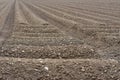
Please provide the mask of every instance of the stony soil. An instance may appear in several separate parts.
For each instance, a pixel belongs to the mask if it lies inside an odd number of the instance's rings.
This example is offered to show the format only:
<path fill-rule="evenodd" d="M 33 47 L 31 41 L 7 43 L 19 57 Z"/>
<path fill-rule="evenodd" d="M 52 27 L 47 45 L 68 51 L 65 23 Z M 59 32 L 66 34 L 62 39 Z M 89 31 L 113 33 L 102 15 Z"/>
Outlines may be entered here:
<path fill-rule="evenodd" d="M 0 3 L 0 80 L 120 80 L 120 49 L 119 51 L 120 43 L 120 5 L 120 1 L 118 0 L 111 1 L 107 0 L 73 0 L 33 0 L 1 0 Z"/>

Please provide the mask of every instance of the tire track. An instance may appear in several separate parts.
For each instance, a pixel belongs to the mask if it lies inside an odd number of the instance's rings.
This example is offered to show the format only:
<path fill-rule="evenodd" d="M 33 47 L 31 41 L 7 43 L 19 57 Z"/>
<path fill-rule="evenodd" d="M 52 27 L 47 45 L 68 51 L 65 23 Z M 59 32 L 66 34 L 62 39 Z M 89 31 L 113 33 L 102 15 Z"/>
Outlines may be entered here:
<path fill-rule="evenodd" d="M 99 13 L 95 14 L 97 13 L 93 13 L 86 11 L 85 12 L 83 8 L 83 10 L 78 10 L 66 7 L 62 8 L 64 7 L 59 8 L 61 7 L 51 7 L 57 9 L 60 11 L 62 11 L 68 13 L 72 15 L 77 15 L 77 16 L 86 18 L 96 20 L 94 21 L 99 21 L 105 24 L 116 24 L 115 25 L 119 24 L 120 18 L 115 18 L 107 15 L 97 14 Z M 50 7 L 50 6 L 49 5 L 49 7 Z M 64 8 L 65 8 L 65 9 L 64 10 Z M 109 22 L 110 23 L 108 23 L 108 22 Z"/>
<path fill-rule="evenodd" d="M 84 8 L 79 8 L 71 6 L 67 6 L 67 7 L 80 10 L 84 10 L 90 12 L 100 14 L 112 17 L 116 18 L 120 17 L 112 14 L 107 14 L 107 13 L 94 10 L 90 10 L 85 8 L 83 9 Z"/>
<path fill-rule="evenodd" d="M 16 1 L 15 14 L 15 22 L 14 22 L 16 25 L 21 24 L 28 24 L 28 22 L 23 13 L 20 7 L 20 3 L 19 0 Z"/>
<path fill-rule="evenodd" d="M 35 23 L 31 25 L 33 26 L 27 25 L 18 25 L 13 28 L 16 30 L 13 30 L 14 35 L 11 36 L 6 42 L 6 44 L 5 44 L 1 54 L 0 55 L 3 56 L 16 57 L 33 58 L 66 58 L 79 58 L 84 57 L 86 58 L 85 54 L 88 54 L 87 57 L 89 56 L 89 57 L 93 58 L 99 55 L 94 52 L 96 51 L 92 51 L 90 46 L 86 48 L 84 48 L 88 50 L 84 53 L 82 50 L 84 47 L 82 40 L 75 38 L 72 37 L 63 33 L 58 27 L 54 26 L 49 22 L 48 23 L 50 24 L 44 25 L 43 25 Z M 32 10 L 30 6 L 34 7 L 31 5 L 29 6 L 22 2 L 21 1 L 19 5 L 21 10 L 22 11 L 23 11 L 26 18 L 30 16 L 27 16 L 26 12 L 28 11 L 32 14 L 28 14 L 32 16 L 33 15 L 38 16 L 41 20 L 45 20 L 47 23 L 47 20 L 40 16 L 36 13 Z M 19 34 L 23 33 L 23 35 L 15 36 L 14 36 L 16 32 L 21 33 Z M 40 19 L 36 19 L 36 17 L 31 18 L 36 21 Z M 55 33 L 53 34 L 46 35 L 45 33 Z M 36 36 L 36 33 L 40 33 L 37 35 Z M 39 11 L 35 9 L 36 12 Z M 45 18 L 48 17 L 47 15 Z M 41 35 L 42 36 L 37 36 L 39 35 Z M 49 18 L 50 19 L 52 20 L 53 19 Z M 45 34 L 45 35 L 43 35 L 43 33 Z M 15 50 L 12 49 L 16 48 L 15 49 Z M 33 35 L 31 36 L 32 33 Z M 58 35 L 61 34 L 63 35 Z M 76 48 L 77 50 L 74 49 Z M 37 26 L 35 25 L 37 24 Z M 33 34 L 34 32 L 35 34 Z M 27 33 L 27 37 L 26 35 Z M 55 35 L 56 33 L 56 37 Z"/>
<path fill-rule="evenodd" d="M 84 17 L 85 15 L 80 16 L 71 14 L 67 12 L 58 10 L 53 8 L 48 7 L 46 6 L 40 5 L 38 6 L 42 8 L 47 11 L 48 11 L 57 16 L 68 19 L 68 20 L 72 20 L 77 22 L 81 24 L 103 24 L 103 22 L 99 20 L 91 19 L 94 17 L 90 18 L 87 16 L 88 17 Z"/>
<path fill-rule="evenodd" d="M 86 7 L 84 6 L 91 8 L 89 7 L 97 8 L 95 9 L 107 10 L 108 13 L 111 9 L 111 11 L 115 11 L 115 13 L 116 13 L 120 12 L 120 8 L 119 10 L 120 6 L 116 5 L 118 6 L 114 5 L 115 6 L 111 5 L 113 2 L 109 3 L 99 2 L 101 3 L 97 2 L 93 3 L 94 2 L 90 3 L 84 3 L 86 2 L 82 3 L 77 3 L 79 4 L 75 3 L 71 5 L 79 5 L 83 7 Z M 104 3 L 104 4 L 103 5 L 103 3 Z M 92 5 L 93 6 L 91 6 L 91 5 Z"/>
<path fill-rule="evenodd" d="M 67 11 L 65 12 L 71 13 L 75 15 L 77 14 L 74 12 L 78 12 L 77 15 L 82 16 L 86 16 L 84 17 L 89 18 L 97 20 L 97 19 L 103 22 L 107 22 L 108 21 L 110 23 L 119 24 L 120 18 L 112 16 L 106 14 L 96 13 L 95 11 L 91 11 L 80 8 L 78 9 L 71 7 L 67 7 L 66 5 L 66 7 L 64 5 L 64 8 L 62 6 L 60 7 L 64 9 L 65 8 L 66 8 L 66 9 Z M 65 11 L 65 10 L 64 10 L 64 11 Z"/>
<path fill-rule="evenodd" d="M 34 4 L 31 4 L 30 1 L 28 5 L 28 2 L 25 2 L 25 6 L 26 4 L 34 13 L 36 10 L 36 15 L 40 15 L 39 16 L 47 21 L 48 21 L 52 24 L 53 24 L 63 31 L 67 33 L 66 34 L 70 35 L 77 38 L 84 40 L 85 42 L 89 42 L 87 43 L 94 46 L 98 46 L 92 43 L 96 42 L 97 45 L 100 41 L 101 45 L 106 45 L 101 39 L 102 36 L 101 35 L 100 37 L 98 32 L 91 29 L 81 29 L 80 25 L 81 27 L 81 25 L 76 24 L 78 23 L 73 23 L 67 19 L 62 18 L 53 14 L 48 11 L 43 9 L 44 8 L 39 7 Z M 110 33 L 114 31 L 110 30 L 106 31 L 104 29 L 104 31 L 109 33 L 110 31 Z M 103 31 L 101 28 L 100 32 Z M 119 30 L 114 30 L 117 31 Z M 81 35 L 83 36 L 80 36 Z"/>
<path fill-rule="evenodd" d="M 45 3 L 41 3 L 39 1 L 36 1 L 36 3 L 34 2 L 33 3 L 35 3 L 35 5 L 37 5 L 37 3 L 47 6 L 50 8 L 50 7 L 53 8 L 53 7 L 58 9 L 58 12 L 62 11 L 61 12 L 67 12 L 69 14 L 71 13 L 72 15 L 75 15 L 79 17 L 80 16 L 80 17 L 84 17 L 89 19 L 93 19 L 94 21 L 102 21 L 102 22 L 110 23 L 111 24 L 111 23 L 114 23 L 114 24 L 119 24 L 120 18 L 117 17 L 114 17 L 114 16 L 108 16 L 108 15 L 104 15 L 99 13 L 99 14 L 97 13 L 97 14 L 93 12 L 92 13 L 90 11 L 84 9 L 84 8 L 81 8 L 79 7 L 80 9 L 79 10 L 81 9 L 81 11 L 78 11 L 78 9 L 76 11 L 75 8 L 71 8 L 72 6 L 69 6 L 70 4 L 68 4 L 68 6 L 65 5 L 59 5 L 59 4 L 54 6 L 52 5 L 46 4 Z M 38 6 L 41 6 L 41 5 L 38 5 Z M 52 7 L 51 7 L 52 6 Z"/>
<path fill-rule="evenodd" d="M 77 38 L 83 41 L 84 41 L 84 43 L 94 46 L 98 46 L 93 42 L 97 42 L 95 43 L 100 42 L 101 42 L 101 44 L 105 45 L 105 43 L 104 43 L 100 41 L 96 38 L 97 36 L 97 34 L 94 35 L 94 31 L 84 30 L 79 27 L 82 25 L 78 25 L 76 22 L 66 19 L 62 18 L 53 14 L 52 14 L 49 12 L 39 7 L 38 7 L 34 4 L 23 2 L 26 6 L 28 6 L 33 12 L 37 12 L 35 14 L 39 16 L 43 19 L 56 26 L 60 29 L 60 30 L 65 32 L 65 34 L 69 35 L 75 38 Z"/>
<path fill-rule="evenodd" d="M 25 17 L 26 15 L 26 19 L 27 19 L 29 24 L 32 25 L 36 25 L 47 24 L 47 22 L 45 20 L 41 19 L 30 11 L 29 8 L 28 9 L 25 5 L 24 6 L 22 2 L 20 2 L 20 6 L 21 10 L 24 15 Z"/>
<path fill-rule="evenodd" d="M 49 7 L 51 6 L 48 6 L 44 5 L 46 6 L 42 5 L 37 5 L 35 2 L 34 4 L 43 9 L 57 16 L 68 19 L 68 20 L 72 20 L 81 24 L 94 24 L 92 23 L 97 24 L 102 24 L 103 22 L 96 20 L 88 18 L 82 17 L 84 16 L 79 16 L 68 13 L 70 12 L 61 11 L 63 10 L 58 10 L 54 8 Z"/>
<path fill-rule="evenodd" d="M 53 24 L 58 27 L 58 24 L 60 26 L 59 29 L 60 29 L 60 27 L 66 29 L 67 28 L 69 29 L 70 27 L 74 26 L 76 24 L 76 22 L 70 20 L 67 20 L 54 15 L 55 15 L 48 12 L 47 11 L 34 5 L 34 6 L 31 7 L 31 4 L 30 3 L 29 4 L 28 3 L 25 3 L 23 2 L 25 5 L 32 9 L 31 10 L 34 12 L 35 12 L 35 11 L 39 13 L 34 13 L 39 16 L 43 19 L 54 25 Z M 65 26 L 64 28 L 63 26 Z M 69 27 L 69 28 L 68 27 Z"/>
<path fill-rule="evenodd" d="M 3 26 L 7 15 L 8 15 L 9 10 L 11 6 L 11 4 L 8 4 L 1 10 L 0 15 L 0 25 L 1 23 L 0 27 L 0 31 L 2 31 Z"/>
<path fill-rule="evenodd" d="M 48 23 L 49 26 L 49 22 L 48 22 L 45 20 L 41 18 L 41 16 L 35 14 L 35 13 L 34 11 L 33 13 L 31 9 L 29 10 L 29 7 L 25 6 L 27 5 L 23 3 L 25 2 L 21 2 L 21 6 L 24 6 L 25 7 L 32 13 L 40 18 L 40 20 L 43 20 L 41 22 L 42 24 Z M 62 33 L 65 35 L 66 35 L 64 31 L 59 31 Z M 53 28 L 54 28 L 58 30 L 60 30 L 58 28 L 54 26 Z M 35 16 L 34 18 L 36 18 Z M 41 25 L 43 26 L 45 25 Z M 24 9 L 25 9 L 25 8 L 24 7 Z M 37 12 L 37 11 L 36 10 L 36 12 Z M 32 19 L 33 19 L 33 18 L 32 17 Z M 35 19 L 35 21 L 36 21 L 36 20 Z"/>
<path fill-rule="evenodd" d="M 4 23 L 2 30 L 0 32 L 0 46 L 4 44 L 5 40 L 9 37 L 12 30 L 13 25 L 14 21 L 14 17 L 15 13 L 14 15 L 15 11 L 15 2 L 17 1 L 14 0 L 13 3 L 11 1 L 11 7 L 7 16 Z"/>

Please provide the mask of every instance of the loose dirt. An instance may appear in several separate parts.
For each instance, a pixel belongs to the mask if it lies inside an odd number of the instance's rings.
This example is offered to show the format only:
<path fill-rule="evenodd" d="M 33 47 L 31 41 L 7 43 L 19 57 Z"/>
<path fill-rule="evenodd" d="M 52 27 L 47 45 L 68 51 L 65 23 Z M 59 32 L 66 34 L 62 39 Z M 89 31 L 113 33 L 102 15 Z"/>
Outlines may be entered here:
<path fill-rule="evenodd" d="M 120 1 L 118 0 L 111 1 L 107 0 L 74 0 L 76 1 L 68 0 L 28 0 L 1 0 L 0 3 L 0 80 L 120 80 L 120 52 L 119 48 L 120 40 L 120 22 L 120 7 L 119 5 Z"/>

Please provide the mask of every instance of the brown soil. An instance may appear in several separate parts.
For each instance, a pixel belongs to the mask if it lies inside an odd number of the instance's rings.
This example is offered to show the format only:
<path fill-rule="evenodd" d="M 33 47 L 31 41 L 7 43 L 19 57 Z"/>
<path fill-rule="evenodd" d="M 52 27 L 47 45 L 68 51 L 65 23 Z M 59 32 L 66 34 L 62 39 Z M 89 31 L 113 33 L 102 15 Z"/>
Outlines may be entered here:
<path fill-rule="evenodd" d="M 75 1 L 69 0 L 1 0 L 0 3 L 0 80 L 120 80 L 120 52 L 119 48 L 120 40 L 120 4 L 119 6 L 120 1 L 118 0 L 111 1 L 107 0 L 73 0 Z"/>
<path fill-rule="evenodd" d="M 1 80 L 119 80 L 120 78 L 119 72 L 120 70 L 120 63 L 119 65 L 118 61 L 110 59 L 111 60 L 107 60 L 87 59 L 70 59 L 66 60 L 62 59 L 31 59 L 13 58 L 0 58 L 0 68 L 1 72 L 0 77 Z"/>

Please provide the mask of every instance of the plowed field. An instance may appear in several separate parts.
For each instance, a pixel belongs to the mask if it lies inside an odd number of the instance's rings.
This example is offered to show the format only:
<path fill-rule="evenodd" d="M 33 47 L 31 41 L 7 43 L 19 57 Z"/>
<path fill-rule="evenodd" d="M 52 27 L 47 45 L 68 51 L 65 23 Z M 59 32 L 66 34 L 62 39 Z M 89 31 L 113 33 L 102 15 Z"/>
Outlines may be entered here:
<path fill-rule="evenodd" d="M 120 80 L 120 23 L 120 1 L 118 0 L 61 0 L 0 0 L 0 80 Z"/>

